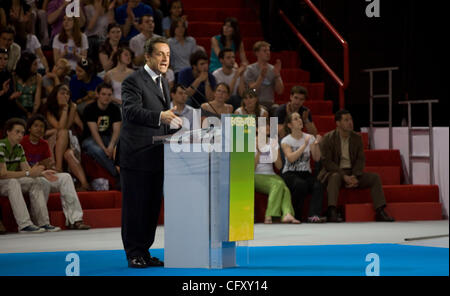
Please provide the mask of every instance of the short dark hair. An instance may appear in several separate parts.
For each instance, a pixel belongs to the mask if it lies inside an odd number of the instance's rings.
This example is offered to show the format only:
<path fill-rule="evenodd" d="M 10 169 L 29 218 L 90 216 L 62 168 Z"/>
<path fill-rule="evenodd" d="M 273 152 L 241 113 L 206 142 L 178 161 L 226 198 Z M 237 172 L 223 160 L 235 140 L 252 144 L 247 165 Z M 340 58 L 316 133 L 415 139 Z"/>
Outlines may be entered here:
<path fill-rule="evenodd" d="M 347 114 L 351 114 L 350 113 L 349 111 L 345 109 L 342 109 L 338 111 L 335 114 L 335 122 L 340 121 L 341 121 L 343 115 Z"/>
<path fill-rule="evenodd" d="M 168 45 L 169 45 L 168 41 L 166 38 L 158 36 L 159 37 L 153 37 L 146 41 L 144 47 L 144 53 L 146 53 L 151 56 L 155 48 L 155 45 L 158 43 L 164 43 Z"/>
<path fill-rule="evenodd" d="M 112 85 L 106 82 L 103 82 L 99 84 L 96 88 L 96 92 L 99 93 L 100 93 L 101 90 L 105 88 L 107 89 L 111 89 L 113 92 L 113 88 Z"/>
<path fill-rule="evenodd" d="M 293 86 L 291 89 L 290 93 L 291 95 L 296 94 L 301 94 L 305 95 L 305 98 L 308 98 L 308 92 L 306 88 L 302 86 L 300 86 L 296 85 L 298 86 Z"/>
<path fill-rule="evenodd" d="M 204 60 L 208 61 L 209 59 L 207 54 L 202 50 L 198 50 L 196 51 L 190 55 L 190 63 L 191 67 L 192 67 L 197 64 L 199 60 Z"/>
<path fill-rule="evenodd" d="M 16 31 L 14 27 L 15 26 L 9 25 L 5 27 L 4 26 L 1 30 L 0 28 L 0 36 L 4 33 L 16 35 Z"/>
<path fill-rule="evenodd" d="M 146 14 L 142 15 L 139 19 L 138 24 L 142 24 L 144 16 L 145 17 L 152 17 L 154 22 L 154 18 L 153 15 L 149 14 Z"/>
<path fill-rule="evenodd" d="M 234 54 L 234 50 L 230 48 L 226 48 L 222 49 L 219 53 L 219 57 L 218 55 L 219 60 L 224 58 L 226 52 L 233 52 Z"/>
<path fill-rule="evenodd" d="M 175 83 L 172 87 L 170 91 L 171 94 L 175 94 L 176 93 L 178 88 L 182 88 L 184 90 L 187 88 L 183 85 L 179 83 Z"/>
<path fill-rule="evenodd" d="M 22 118 L 18 118 L 14 117 L 16 118 L 10 118 L 10 119 L 6 121 L 4 129 L 5 132 L 10 131 L 14 128 L 15 125 L 19 125 L 23 126 L 24 130 L 26 128 L 26 124 L 25 120 L 21 119 Z"/>
<path fill-rule="evenodd" d="M 29 130 L 34 123 L 36 121 L 40 121 L 44 123 L 44 129 L 47 130 L 48 124 L 47 126 L 47 122 L 45 118 L 42 114 L 36 114 L 34 115 L 28 119 L 26 129 L 27 134 Z"/>
<path fill-rule="evenodd" d="M 8 50 L 4 48 L 0 48 L 0 54 L 5 54 L 9 56 Z"/>

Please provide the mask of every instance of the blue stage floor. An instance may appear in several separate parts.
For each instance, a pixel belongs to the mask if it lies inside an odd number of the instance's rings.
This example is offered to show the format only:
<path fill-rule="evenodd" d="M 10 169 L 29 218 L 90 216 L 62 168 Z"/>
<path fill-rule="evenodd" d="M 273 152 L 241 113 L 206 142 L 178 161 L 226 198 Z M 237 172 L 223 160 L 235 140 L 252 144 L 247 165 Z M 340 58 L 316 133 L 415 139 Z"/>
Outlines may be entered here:
<path fill-rule="evenodd" d="M 374 263 L 373 259 L 365 260 L 368 254 L 373 253 L 377 255 L 379 260 L 379 276 L 449 276 L 449 248 L 413 246 L 394 244 L 363 244 L 361 245 L 336 245 L 260 247 L 238 247 L 237 255 L 238 267 L 219 270 L 158 268 L 134 269 L 127 268 L 124 252 L 119 250 L 107 251 L 44 252 L 36 253 L 20 253 L 0 254 L 0 276 L 66 276 L 66 270 L 71 262 L 66 260 L 67 255 L 71 253 L 77 254 L 79 258 L 79 272 L 81 276 L 365 276 L 368 265 Z M 164 249 L 151 249 L 152 256 L 164 259 Z"/>

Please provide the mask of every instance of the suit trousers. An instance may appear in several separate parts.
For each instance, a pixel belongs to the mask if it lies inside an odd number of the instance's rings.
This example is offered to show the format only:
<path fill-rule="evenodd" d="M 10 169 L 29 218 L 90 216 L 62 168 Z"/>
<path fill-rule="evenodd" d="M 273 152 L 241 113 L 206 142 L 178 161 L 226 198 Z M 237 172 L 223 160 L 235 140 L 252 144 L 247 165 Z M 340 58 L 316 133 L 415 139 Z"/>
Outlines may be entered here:
<path fill-rule="evenodd" d="M 125 168 L 121 168 L 120 174 L 121 178 L 122 198 L 122 230 L 121 228 L 122 239 L 127 258 L 138 256 L 149 257 L 149 249 L 154 241 L 157 224 L 159 216 L 163 192 L 163 187 L 164 175 L 163 170 L 156 172 L 133 170 Z"/>
<path fill-rule="evenodd" d="M 382 187 L 381 179 L 378 174 L 369 172 L 365 172 L 358 178 L 359 184 L 357 188 L 370 188 L 371 198 L 372 196 L 373 204 L 374 208 L 377 209 L 382 206 L 386 204 L 384 193 Z M 327 182 L 328 206 L 337 206 L 339 193 L 340 189 L 345 183 L 342 177 L 339 173 L 332 173 L 328 178 Z M 344 172 L 348 175 L 352 174 L 351 170 L 345 169 Z"/>

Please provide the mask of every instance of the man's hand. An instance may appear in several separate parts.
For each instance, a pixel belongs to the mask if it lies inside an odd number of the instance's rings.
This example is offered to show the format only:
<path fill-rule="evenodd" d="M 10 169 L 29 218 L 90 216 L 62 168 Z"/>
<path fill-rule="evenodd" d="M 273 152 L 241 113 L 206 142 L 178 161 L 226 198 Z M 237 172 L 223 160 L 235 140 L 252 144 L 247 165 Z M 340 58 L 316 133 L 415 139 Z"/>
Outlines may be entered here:
<path fill-rule="evenodd" d="M 208 72 L 206 71 L 204 72 L 200 72 L 200 75 L 198 77 L 199 81 L 202 82 L 206 81 L 208 78 Z"/>
<path fill-rule="evenodd" d="M 282 64 L 280 59 L 277 59 L 275 64 L 274 67 L 273 71 L 275 76 L 276 77 L 280 76 Z"/>
<path fill-rule="evenodd" d="M 46 168 L 42 165 L 35 164 L 32 168 L 31 168 L 29 172 L 30 177 L 37 177 L 41 176 L 42 173 L 45 169 Z"/>
<path fill-rule="evenodd" d="M 48 181 L 53 182 L 57 181 L 58 179 L 58 177 L 56 175 L 57 172 L 53 170 L 46 170 L 42 172 L 42 176 L 46 178 Z"/>
<path fill-rule="evenodd" d="M 345 185 L 346 188 L 356 188 L 358 186 L 359 182 L 355 176 L 353 174 L 352 176 L 344 175 L 344 177 L 343 177 L 346 184 Z"/>
<path fill-rule="evenodd" d="M 176 106 L 171 109 L 166 111 L 161 112 L 161 122 L 165 124 L 172 126 L 170 127 L 176 129 L 181 127 L 182 125 L 182 119 L 176 115 L 175 114 L 174 112 L 178 110 L 177 109 Z"/>
<path fill-rule="evenodd" d="M 114 148 L 114 147 L 110 145 L 104 149 L 105 154 L 107 155 L 109 159 L 112 159 L 113 158 Z"/>

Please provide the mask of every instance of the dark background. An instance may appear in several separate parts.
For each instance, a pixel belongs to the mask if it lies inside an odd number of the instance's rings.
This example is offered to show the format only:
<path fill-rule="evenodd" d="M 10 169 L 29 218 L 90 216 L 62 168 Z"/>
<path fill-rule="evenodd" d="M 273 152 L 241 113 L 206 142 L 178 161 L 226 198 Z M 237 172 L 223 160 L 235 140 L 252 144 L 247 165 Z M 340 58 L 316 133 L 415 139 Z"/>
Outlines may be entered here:
<path fill-rule="evenodd" d="M 362 69 L 384 67 L 399 67 L 398 71 L 393 71 L 393 126 L 401 126 L 403 119 L 407 120 L 407 109 L 405 105 L 399 105 L 398 101 L 407 100 L 439 99 L 439 104 L 433 104 L 433 126 L 449 126 L 447 113 L 449 96 L 447 89 L 448 57 L 449 51 L 445 41 L 449 37 L 445 1 L 391 0 L 380 0 L 380 18 L 370 18 L 365 15 L 366 7 L 371 3 L 364 0 L 313 0 L 313 2 L 341 35 L 349 43 L 350 83 L 345 95 L 347 109 L 352 112 L 356 129 L 369 125 L 369 73 L 362 73 Z M 339 43 L 319 20 L 308 6 L 302 0 L 260 0 L 259 11 L 265 39 L 271 43 L 273 52 L 285 49 L 299 50 L 301 60 L 301 68 L 310 71 L 312 82 L 325 81 L 325 99 L 334 100 L 334 112 L 339 108 L 337 85 L 300 43 L 290 29 L 279 16 L 277 12 L 281 8 L 298 29 L 322 56 L 339 77 L 343 77 L 343 51 Z M 415 105 L 413 109 L 412 125 L 428 125 L 427 105 Z M 388 94 L 388 76 L 385 72 L 374 74 L 374 94 Z M 384 121 L 388 119 L 388 99 L 377 99 L 374 108 L 374 121 Z"/>

